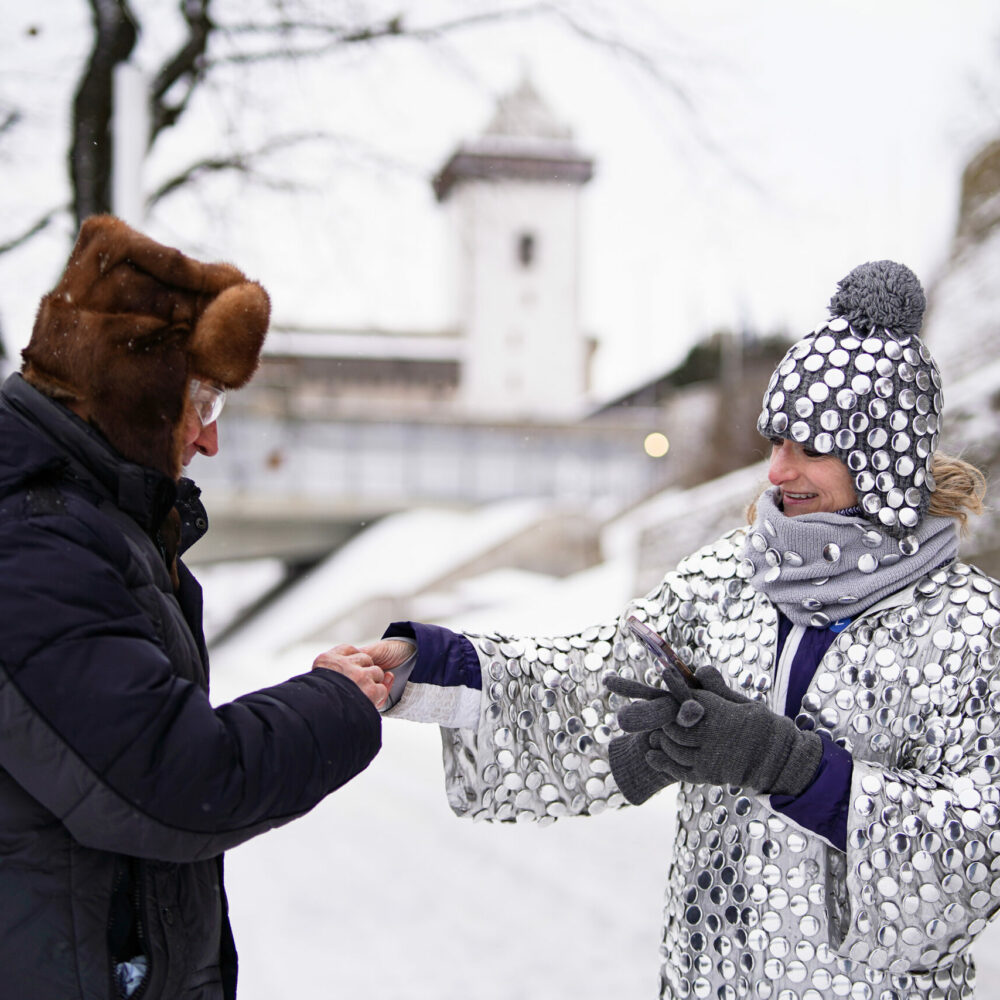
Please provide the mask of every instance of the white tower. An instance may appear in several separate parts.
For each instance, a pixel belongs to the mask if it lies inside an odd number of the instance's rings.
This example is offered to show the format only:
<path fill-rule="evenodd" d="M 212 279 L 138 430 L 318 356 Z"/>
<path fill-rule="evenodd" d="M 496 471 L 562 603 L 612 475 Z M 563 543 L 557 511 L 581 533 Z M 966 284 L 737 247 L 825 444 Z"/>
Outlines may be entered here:
<path fill-rule="evenodd" d="M 591 178 L 594 164 L 574 146 L 569 129 L 557 122 L 529 82 L 525 81 L 501 102 L 491 123 L 481 137 L 459 147 L 434 180 L 434 190 L 449 212 L 454 252 L 458 326 L 463 336 L 461 396 L 465 411 L 482 416 L 516 419 L 571 420 L 581 415 L 585 405 L 587 349 L 579 324 L 579 196 L 581 186 Z"/>

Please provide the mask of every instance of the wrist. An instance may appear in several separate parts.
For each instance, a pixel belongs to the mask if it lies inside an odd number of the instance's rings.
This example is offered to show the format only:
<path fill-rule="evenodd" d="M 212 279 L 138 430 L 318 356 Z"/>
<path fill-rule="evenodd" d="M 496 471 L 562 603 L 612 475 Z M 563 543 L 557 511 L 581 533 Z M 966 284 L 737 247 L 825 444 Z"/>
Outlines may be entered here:
<path fill-rule="evenodd" d="M 633 805 L 640 805 L 663 788 L 672 783 L 673 779 L 668 775 L 652 767 L 645 758 L 648 748 L 647 733 L 626 735 L 612 739 L 608 746 L 608 757 L 612 775 L 626 800 Z"/>
<path fill-rule="evenodd" d="M 772 788 L 767 790 L 772 794 L 796 796 L 805 791 L 816 777 L 823 755 L 823 740 L 816 732 L 805 732 L 795 728 L 795 737 L 792 741 L 787 760 Z"/>

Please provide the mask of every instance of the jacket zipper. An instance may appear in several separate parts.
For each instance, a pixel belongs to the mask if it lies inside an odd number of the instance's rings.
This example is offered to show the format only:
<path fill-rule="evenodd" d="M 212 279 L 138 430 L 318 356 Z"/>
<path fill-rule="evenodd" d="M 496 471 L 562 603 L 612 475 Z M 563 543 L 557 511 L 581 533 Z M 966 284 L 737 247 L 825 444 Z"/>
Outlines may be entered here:
<path fill-rule="evenodd" d="M 771 695 L 770 707 L 780 714 L 784 714 L 792 662 L 805 631 L 805 626 L 800 626 L 793 623 L 775 669 L 775 681 Z M 906 604 L 912 597 L 915 585 L 911 585 L 901 591 L 886 597 L 860 612 L 842 631 L 847 631 L 856 627 L 862 621 L 886 609 Z M 803 697 L 811 691 L 820 666 L 829 654 L 832 643 L 818 661 Z"/>
<path fill-rule="evenodd" d="M 781 715 L 785 714 L 785 710 L 792 663 L 805 632 L 804 626 L 793 624 L 787 636 L 777 663 L 775 681 L 772 692 L 771 703 L 772 710 Z"/>
<path fill-rule="evenodd" d="M 143 903 L 143 879 L 144 865 L 139 860 L 132 861 L 134 875 L 133 896 L 136 918 L 136 932 L 137 938 L 142 948 L 142 953 L 147 959 L 146 973 L 142 982 L 129 1000 L 139 1000 L 145 994 L 152 977 L 152 958 L 146 937 L 143 919 L 144 910 Z"/>
<path fill-rule="evenodd" d="M 127 859 L 127 868 L 133 875 L 131 895 L 131 901 L 136 922 L 136 936 L 143 950 L 142 954 L 147 960 L 146 974 L 137 990 L 128 999 L 119 985 L 115 967 L 115 961 L 112 955 L 109 971 L 112 993 L 120 1000 L 139 1000 L 145 993 L 152 977 L 152 961 L 144 931 L 142 897 L 141 862 L 134 859 Z M 113 883 L 111 898 L 113 899 L 125 876 L 120 870 Z M 112 928 L 110 915 L 108 921 L 108 932 Z"/>
<path fill-rule="evenodd" d="M 109 955 L 109 975 L 111 991 L 112 995 L 122 1000 L 124 995 L 119 986 L 116 970 L 115 955 Z M 112 887 L 110 899 L 114 901 L 124 877 L 123 871 L 119 869 L 115 877 Z M 113 914 L 114 907 L 112 906 L 108 918 L 106 932 L 109 936 L 112 928 Z"/>

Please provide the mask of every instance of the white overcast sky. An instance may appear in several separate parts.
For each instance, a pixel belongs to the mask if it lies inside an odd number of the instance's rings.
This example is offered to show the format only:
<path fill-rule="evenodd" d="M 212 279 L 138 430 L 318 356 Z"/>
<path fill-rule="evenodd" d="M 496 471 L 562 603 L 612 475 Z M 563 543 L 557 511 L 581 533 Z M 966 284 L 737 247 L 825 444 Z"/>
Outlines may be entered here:
<path fill-rule="evenodd" d="M 312 196 L 292 200 L 240 192 L 225 180 L 165 204 L 147 224 L 151 234 L 197 253 L 231 259 L 270 288 L 278 321 L 434 329 L 450 319 L 443 218 L 426 180 L 463 138 L 475 136 L 489 120 L 495 98 L 527 72 L 554 111 L 570 125 L 581 148 L 596 158 L 596 174 L 584 196 L 583 315 L 587 331 L 600 339 L 596 376 L 600 393 L 614 392 L 678 361 L 693 341 L 716 327 L 739 325 L 804 333 L 822 317 L 836 280 L 862 260 L 889 256 L 905 261 L 929 282 L 946 257 L 957 205 L 960 170 L 970 153 L 1000 130 L 1000 10 L 992 0 L 835 0 L 806 4 L 796 0 L 628 0 L 600 19 L 595 4 L 580 0 L 579 12 L 658 57 L 691 98 L 690 113 L 646 74 L 541 20 L 465 32 L 444 52 L 400 46 L 387 51 L 356 50 L 337 61 L 335 73 L 305 66 L 276 80 L 263 72 L 238 100 L 221 92 L 206 95 L 189 124 L 160 147 L 148 170 L 152 182 L 241 118 L 250 130 L 276 121 L 289 131 L 323 125 L 394 155 L 407 169 L 386 168 L 363 147 L 342 146 L 334 153 L 303 152 L 290 171 L 315 185 Z M 24 97 L 36 113 L 16 150 L 0 146 L 3 216 L 13 221 L 32 218 L 60 196 L 64 161 L 61 111 L 85 48 L 86 6 L 82 0 L 57 0 L 28 14 L 17 0 L 0 0 L 3 22 L 11 27 L 0 53 L 0 97 L 9 103 Z M 51 285 L 66 251 L 63 231 L 0 263 L 0 319 L 9 348 L 24 346 L 38 297 Z M 433 8 L 462 10 L 461 4 L 402 2 L 378 5 L 424 19 Z M 172 28 L 166 12 L 162 28 L 143 42 L 138 59 L 153 64 L 157 41 Z M 32 19 L 46 30 L 29 45 L 22 30 Z"/>

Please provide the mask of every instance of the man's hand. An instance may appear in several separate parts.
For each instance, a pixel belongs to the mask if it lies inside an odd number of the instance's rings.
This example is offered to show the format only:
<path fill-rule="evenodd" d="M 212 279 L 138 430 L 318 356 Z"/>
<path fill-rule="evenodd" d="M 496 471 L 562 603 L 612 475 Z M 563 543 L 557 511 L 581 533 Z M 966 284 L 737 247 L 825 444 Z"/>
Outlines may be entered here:
<path fill-rule="evenodd" d="M 372 703 L 377 710 L 387 702 L 394 677 L 383 665 L 376 664 L 373 658 L 370 654 L 351 645 L 342 645 L 334 647 L 320 654 L 313 662 L 313 668 L 327 669 L 342 674 L 354 682 Z M 376 646 L 388 644 L 384 642 L 373 644 Z"/>
<path fill-rule="evenodd" d="M 403 640 L 390 638 L 380 640 L 360 648 L 362 652 L 370 656 L 372 661 L 384 670 L 392 670 L 398 667 L 408 659 L 414 653 L 414 644 Z"/>

